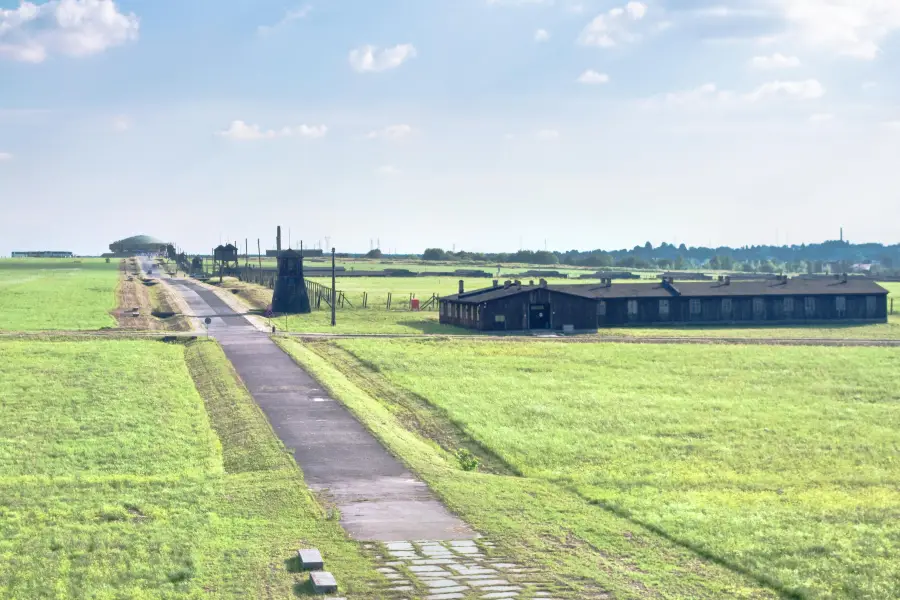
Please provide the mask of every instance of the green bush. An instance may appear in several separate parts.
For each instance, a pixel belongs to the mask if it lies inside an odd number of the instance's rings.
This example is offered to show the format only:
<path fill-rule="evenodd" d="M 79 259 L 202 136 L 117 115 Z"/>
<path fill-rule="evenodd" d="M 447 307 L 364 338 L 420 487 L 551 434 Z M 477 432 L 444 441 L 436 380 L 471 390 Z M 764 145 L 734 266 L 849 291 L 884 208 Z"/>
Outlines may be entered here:
<path fill-rule="evenodd" d="M 477 471 L 480 463 L 478 458 L 466 449 L 459 449 L 456 453 L 456 457 L 459 462 L 461 468 L 465 471 Z"/>

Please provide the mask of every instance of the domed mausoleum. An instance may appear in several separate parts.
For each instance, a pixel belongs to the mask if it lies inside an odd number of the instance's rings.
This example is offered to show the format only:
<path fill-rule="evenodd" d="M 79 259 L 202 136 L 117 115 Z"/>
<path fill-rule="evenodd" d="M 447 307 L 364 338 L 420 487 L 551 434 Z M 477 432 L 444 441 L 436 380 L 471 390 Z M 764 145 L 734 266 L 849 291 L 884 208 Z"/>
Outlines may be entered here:
<path fill-rule="evenodd" d="M 109 247 L 113 254 L 120 255 L 149 254 L 164 253 L 169 243 L 147 235 L 137 235 L 111 243 Z"/>

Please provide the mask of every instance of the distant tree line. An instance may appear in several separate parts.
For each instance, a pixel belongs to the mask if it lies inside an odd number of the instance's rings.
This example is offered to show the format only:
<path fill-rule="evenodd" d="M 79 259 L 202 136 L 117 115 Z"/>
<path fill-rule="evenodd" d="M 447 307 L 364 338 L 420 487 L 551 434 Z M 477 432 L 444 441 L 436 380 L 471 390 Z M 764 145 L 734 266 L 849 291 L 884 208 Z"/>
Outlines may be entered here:
<path fill-rule="evenodd" d="M 665 269 L 680 270 L 701 269 L 766 273 L 788 272 L 799 273 L 850 272 L 856 264 L 871 265 L 871 272 L 892 273 L 900 270 L 900 244 L 888 245 L 874 243 L 854 244 L 844 241 L 828 241 L 823 243 L 782 246 L 761 245 L 735 248 L 724 246 L 714 248 L 702 247 L 690 247 L 665 243 L 655 247 L 649 242 L 631 249 L 578 251 L 539 251 L 523 250 L 513 253 L 454 252 L 438 248 L 427 248 L 420 258 L 430 261 L 476 261 L 506 263 L 523 263 L 541 265 L 567 265 L 603 268 L 616 267 L 635 269 Z"/>

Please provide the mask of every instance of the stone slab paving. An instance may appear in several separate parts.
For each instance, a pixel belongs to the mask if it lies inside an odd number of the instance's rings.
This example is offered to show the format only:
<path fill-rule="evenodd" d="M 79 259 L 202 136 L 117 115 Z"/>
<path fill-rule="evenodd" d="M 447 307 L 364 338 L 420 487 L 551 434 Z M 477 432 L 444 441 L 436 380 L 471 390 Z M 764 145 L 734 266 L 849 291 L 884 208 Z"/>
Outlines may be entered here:
<path fill-rule="evenodd" d="M 546 600 L 575 598 L 573 591 L 560 582 L 551 580 L 541 569 L 518 564 L 502 556 L 490 541 L 480 538 L 476 540 L 430 540 L 389 542 L 381 544 L 365 544 L 365 548 L 376 560 L 379 570 L 388 580 L 386 591 L 390 597 L 409 599 L 439 600 L 515 598 L 525 600 Z"/>

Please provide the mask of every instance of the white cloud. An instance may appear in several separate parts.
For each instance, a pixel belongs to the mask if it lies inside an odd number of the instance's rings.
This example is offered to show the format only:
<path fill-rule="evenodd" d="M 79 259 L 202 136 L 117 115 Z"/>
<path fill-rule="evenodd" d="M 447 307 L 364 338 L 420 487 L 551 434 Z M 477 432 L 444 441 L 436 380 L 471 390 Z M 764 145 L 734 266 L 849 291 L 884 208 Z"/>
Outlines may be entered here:
<path fill-rule="evenodd" d="M 745 96 L 747 100 L 756 101 L 773 96 L 782 96 L 793 97 L 801 99 L 818 99 L 825 95 L 825 87 L 818 81 L 814 79 L 802 81 L 774 81 L 765 83 L 749 94 Z"/>
<path fill-rule="evenodd" d="M 826 47 L 837 53 L 867 60 L 875 59 L 881 52 L 881 42 L 900 29 L 900 3 L 896 0 L 767 0 L 779 9 L 789 26 L 789 33 L 808 45 Z"/>
<path fill-rule="evenodd" d="M 835 115 L 831 113 L 818 113 L 810 115 L 809 120 L 812 123 L 823 123 L 832 121 L 835 119 Z"/>
<path fill-rule="evenodd" d="M 634 42 L 640 39 L 640 35 L 630 31 L 630 25 L 635 22 L 643 20 L 647 13 L 647 5 L 640 2 L 632 1 L 621 7 L 617 7 L 595 17 L 583 30 L 578 39 L 579 43 L 587 46 L 612 47 L 622 43 Z"/>
<path fill-rule="evenodd" d="M 301 137 L 313 139 L 325 136 L 327 132 L 327 127 L 323 125 L 310 126 L 305 124 L 295 127 L 284 127 L 277 130 L 273 129 L 263 130 L 259 125 L 248 124 L 241 120 L 235 120 L 230 124 L 229 128 L 217 134 L 230 140 L 242 141 L 268 139 L 292 137 Z"/>
<path fill-rule="evenodd" d="M 534 38 L 534 42 L 545 42 L 550 39 L 550 35 L 548 31 L 544 29 L 539 29 L 535 31 Z"/>
<path fill-rule="evenodd" d="M 642 19 L 646 16 L 647 10 L 647 5 L 641 2 L 631 1 L 626 4 L 625 9 L 626 13 L 633 19 L 638 20 Z"/>
<path fill-rule="evenodd" d="M 725 100 L 732 96 L 732 92 L 720 91 L 715 83 L 706 83 L 696 88 L 674 92 L 670 92 L 649 100 L 646 104 L 653 105 L 662 104 L 680 106 L 689 105 L 693 105 L 714 99 Z"/>
<path fill-rule="evenodd" d="M 139 20 L 134 13 L 121 14 L 113 0 L 52 0 L 39 5 L 24 0 L 17 9 L 0 9 L 0 58 L 4 57 L 21 62 L 40 63 L 53 54 L 75 57 L 89 56 L 137 39 L 139 30 Z"/>
<path fill-rule="evenodd" d="M 878 87 L 878 83 L 876 82 L 868 81 L 870 82 L 864 82 L 862 85 L 862 89 L 865 90 L 870 90 L 874 89 Z"/>
<path fill-rule="evenodd" d="M 731 7 L 723 5 L 715 5 L 693 10 L 692 14 L 697 17 L 702 18 L 721 18 L 756 17 L 765 16 L 769 14 L 768 10 L 763 9 L 744 7 Z"/>
<path fill-rule="evenodd" d="M 380 72 L 398 67 L 408 60 L 415 57 L 417 53 L 415 47 L 411 44 L 400 44 L 390 48 L 380 49 L 374 46 L 368 45 L 352 50 L 349 55 L 349 61 L 352 68 L 358 72 Z"/>
<path fill-rule="evenodd" d="M 534 135 L 535 139 L 542 141 L 554 141 L 559 139 L 561 135 L 559 131 L 555 129 L 543 129 L 538 131 Z"/>
<path fill-rule="evenodd" d="M 129 130 L 132 126 L 132 122 L 130 118 L 124 115 L 120 115 L 112 118 L 112 127 L 115 131 L 120 132 L 124 132 Z"/>
<path fill-rule="evenodd" d="M 412 135 L 415 131 L 410 125 L 404 124 L 398 124 L 396 125 L 391 125 L 379 130 L 374 130 L 368 133 L 366 137 L 370 139 L 383 139 L 391 141 L 398 141 L 406 138 Z"/>
<path fill-rule="evenodd" d="M 312 5 L 306 5 L 296 9 L 287 11 L 279 21 L 272 26 L 262 25 L 257 28 L 258 33 L 265 36 L 270 34 L 294 21 L 306 18 L 312 10 Z"/>
<path fill-rule="evenodd" d="M 583 84 L 590 84 L 594 85 L 599 84 L 604 84 L 608 83 L 610 79 L 608 75 L 604 73 L 600 73 L 594 70 L 590 69 L 583 72 L 579 77 L 577 81 Z"/>
<path fill-rule="evenodd" d="M 725 105 L 736 105 L 755 103 L 775 97 L 780 97 L 803 100 L 812 100 L 820 98 L 825 95 L 826 91 L 824 86 L 815 79 L 801 81 L 773 81 L 765 83 L 748 93 L 740 93 L 729 90 L 722 90 L 714 83 L 707 83 L 692 89 L 667 93 L 644 101 L 643 105 L 647 107 L 669 106 L 682 107 L 688 107 L 707 106 L 713 103 Z"/>
<path fill-rule="evenodd" d="M 10 161 L 13 159 L 13 155 L 11 153 L 5 152 L 0 152 L 0 162 Z"/>
<path fill-rule="evenodd" d="M 764 56 L 756 56 L 751 59 L 750 64 L 754 68 L 766 70 L 789 68 L 796 68 L 801 66 L 801 62 L 799 58 L 795 56 L 787 56 L 780 53 L 773 53 L 775 54 Z"/>
<path fill-rule="evenodd" d="M 888 121 L 883 123 L 884 127 L 888 128 L 888 129 L 900 132 L 900 120 L 896 120 L 892 121 Z"/>
<path fill-rule="evenodd" d="M 400 169 L 392 165 L 384 165 L 376 168 L 375 171 L 376 174 L 383 177 L 394 177 L 400 175 L 401 173 Z"/>

